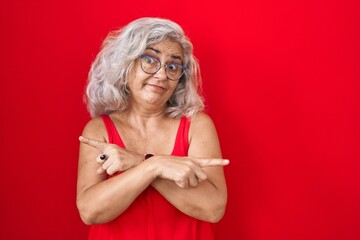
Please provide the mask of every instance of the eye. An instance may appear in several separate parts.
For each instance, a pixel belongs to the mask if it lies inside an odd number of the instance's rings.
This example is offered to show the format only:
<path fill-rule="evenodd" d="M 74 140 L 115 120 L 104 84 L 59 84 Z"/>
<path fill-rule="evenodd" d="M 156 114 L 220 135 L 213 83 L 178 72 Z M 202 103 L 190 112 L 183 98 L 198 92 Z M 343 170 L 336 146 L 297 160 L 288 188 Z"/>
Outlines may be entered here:
<path fill-rule="evenodd" d="M 171 63 L 167 64 L 167 66 L 168 70 L 173 71 L 178 71 L 180 67 L 178 64 L 174 63 Z"/>
<path fill-rule="evenodd" d="M 151 57 L 152 56 L 147 56 L 145 55 L 143 59 L 144 59 L 144 61 L 148 64 L 154 64 L 156 62 L 155 58 Z"/>

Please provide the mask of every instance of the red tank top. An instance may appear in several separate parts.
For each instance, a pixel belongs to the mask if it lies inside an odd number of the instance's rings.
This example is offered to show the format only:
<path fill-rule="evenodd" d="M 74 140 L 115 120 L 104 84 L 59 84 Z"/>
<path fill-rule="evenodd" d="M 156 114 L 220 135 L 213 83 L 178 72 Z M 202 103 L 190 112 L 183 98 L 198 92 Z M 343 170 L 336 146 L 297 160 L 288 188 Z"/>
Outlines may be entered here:
<path fill-rule="evenodd" d="M 90 230 L 89 236 L 89 240 L 214 240 L 213 224 L 196 219 L 181 212 L 172 205 L 158 192 L 151 186 L 147 187 L 124 212 L 111 222 L 103 224 L 93 225 Z M 174 147 L 171 155 L 178 156 L 187 156 L 188 148 L 188 133 L 190 122 L 188 118 L 182 118 L 177 133 Z M 120 136 L 117 131 L 114 124 L 108 115 L 103 115 L 102 118 L 106 127 L 110 143 L 116 144 L 123 148 L 125 148 Z"/>

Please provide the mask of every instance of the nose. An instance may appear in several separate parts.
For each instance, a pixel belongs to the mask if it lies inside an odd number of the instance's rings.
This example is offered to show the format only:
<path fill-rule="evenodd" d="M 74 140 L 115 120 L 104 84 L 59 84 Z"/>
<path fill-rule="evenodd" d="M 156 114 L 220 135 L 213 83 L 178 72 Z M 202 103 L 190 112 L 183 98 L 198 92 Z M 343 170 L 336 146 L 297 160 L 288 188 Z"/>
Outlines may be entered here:
<path fill-rule="evenodd" d="M 160 80 L 164 80 L 167 79 L 166 72 L 166 66 L 164 65 L 162 65 L 158 71 L 154 74 L 154 77 L 160 79 Z"/>

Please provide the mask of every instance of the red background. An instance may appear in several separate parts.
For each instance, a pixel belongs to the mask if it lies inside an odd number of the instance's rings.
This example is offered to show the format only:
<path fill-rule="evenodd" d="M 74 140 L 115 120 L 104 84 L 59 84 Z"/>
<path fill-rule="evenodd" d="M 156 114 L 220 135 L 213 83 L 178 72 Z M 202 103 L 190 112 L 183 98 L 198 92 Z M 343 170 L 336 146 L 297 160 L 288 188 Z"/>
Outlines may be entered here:
<path fill-rule="evenodd" d="M 89 67 L 107 33 L 139 17 L 154 16 L 169 18 L 181 24 L 195 45 L 195 54 L 200 61 L 208 110 L 216 123 L 224 155 L 232 162 L 226 169 L 229 197 L 226 215 L 218 225 L 217 239 L 267 240 L 326 239 L 360 239 L 360 126 L 359 85 L 360 75 L 360 10 L 358 1 L 335 0 L 277 1 L 256 0 L 252 1 L 144 1 L 50 1 L 46 0 L 26 1 L 1 0 L 0 11 L 1 36 L 0 40 L 1 122 L 0 239 L 86 239 L 88 228 L 80 221 L 75 204 L 78 145 L 77 139 L 89 117 L 82 102 L 82 96 Z"/>

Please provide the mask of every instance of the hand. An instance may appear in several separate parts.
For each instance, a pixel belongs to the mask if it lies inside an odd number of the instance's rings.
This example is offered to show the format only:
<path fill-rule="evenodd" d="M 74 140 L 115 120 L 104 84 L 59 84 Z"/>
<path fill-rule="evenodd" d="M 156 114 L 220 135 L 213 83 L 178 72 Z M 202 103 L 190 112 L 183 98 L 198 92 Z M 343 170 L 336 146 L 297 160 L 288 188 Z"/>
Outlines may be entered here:
<path fill-rule="evenodd" d="M 98 174 L 102 174 L 106 172 L 107 174 L 112 175 L 120 171 L 125 171 L 138 165 L 143 161 L 143 155 L 132 152 L 122 148 L 115 144 L 111 144 L 80 136 L 79 138 L 80 142 L 88 145 L 97 149 L 101 151 L 101 154 L 96 159 L 97 162 L 102 165 L 97 171 Z M 101 160 L 100 156 L 105 154 L 106 158 Z"/>
<path fill-rule="evenodd" d="M 229 160 L 221 159 L 204 159 L 188 157 L 159 156 L 154 156 L 147 161 L 151 161 L 155 164 L 158 177 L 174 181 L 180 188 L 196 187 L 199 183 L 207 179 L 207 175 L 201 168 L 213 166 L 224 166 L 229 164 Z"/>

